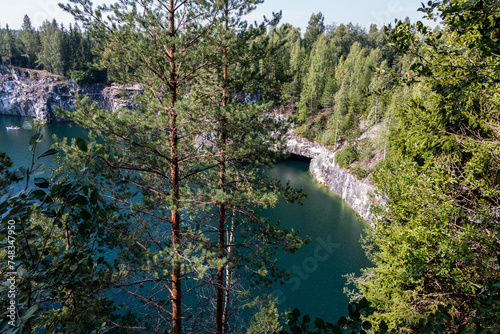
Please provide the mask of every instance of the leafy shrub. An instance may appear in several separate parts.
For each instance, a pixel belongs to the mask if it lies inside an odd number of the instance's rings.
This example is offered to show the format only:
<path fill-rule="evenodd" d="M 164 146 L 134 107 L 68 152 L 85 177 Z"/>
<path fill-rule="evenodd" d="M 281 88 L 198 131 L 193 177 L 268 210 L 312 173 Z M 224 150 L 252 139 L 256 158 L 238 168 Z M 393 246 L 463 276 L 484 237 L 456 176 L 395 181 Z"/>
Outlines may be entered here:
<path fill-rule="evenodd" d="M 107 76 L 106 71 L 93 69 L 87 70 L 76 70 L 72 71 L 70 77 L 78 86 L 82 86 L 86 84 L 95 83 L 103 83 L 107 81 Z"/>
<path fill-rule="evenodd" d="M 364 139 L 361 144 L 361 151 L 359 160 L 362 160 L 366 158 L 371 159 L 375 156 L 374 155 L 372 148 L 372 144 L 368 139 Z"/>
<path fill-rule="evenodd" d="M 340 167 L 347 168 L 352 163 L 358 160 L 359 156 L 359 153 L 355 146 L 351 145 L 342 149 L 342 150 L 335 155 L 335 158 Z"/>
<path fill-rule="evenodd" d="M 295 133 L 300 136 L 302 136 L 309 139 L 313 139 L 314 138 L 313 133 L 310 128 L 306 125 L 303 125 L 296 128 Z"/>
<path fill-rule="evenodd" d="M 368 174 L 367 170 L 363 169 L 359 164 L 350 170 L 356 175 L 356 177 L 360 180 L 364 179 L 367 175 Z"/>

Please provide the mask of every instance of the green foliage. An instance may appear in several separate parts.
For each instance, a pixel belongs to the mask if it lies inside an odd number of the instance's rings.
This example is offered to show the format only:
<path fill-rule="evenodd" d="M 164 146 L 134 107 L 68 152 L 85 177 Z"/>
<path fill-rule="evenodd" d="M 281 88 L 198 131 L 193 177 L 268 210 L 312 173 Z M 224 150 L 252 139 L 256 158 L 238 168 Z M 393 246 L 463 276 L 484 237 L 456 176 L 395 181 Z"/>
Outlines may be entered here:
<path fill-rule="evenodd" d="M 323 14 L 320 12 L 316 14 L 313 13 L 310 18 L 304 36 L 304 44 L 306 51 L 310 51 L 313 45 L 317 40 L 325 31 L 324 20 Z"/>
<path fill-rule="evenodd" d="M 287 200 L 301 199 L 300 192 L 263 178 L 259 164 L 269 164 L 281 155 L 269 149 L 274 146 L 279 153 L 283 146 L 282 136 L 272 137 L 272 133 L 287 132 L 283 122 L 267 116 L 270 104 L 241 102 L 243 93 L 254 92 L 264 81 L 266 92 L 273 92 L 273 83 L 267 70 L 279 76 L 282 65 L 264 61 L 282 44 L 278 37 L 287 30 L 275 30 L 268 35 L 266 25 L 246 26 L 237 16 L 255 2 L 217 2 L 216 6 L 189 1 L 171 11 L 166 0 L 138 4 L 130 0 L 122 7 L 92 7 L 86 1 L 73 1 L 75 6 L 65 6 L 72 13 L 92 23 L 92 38 L 99 41 L 99 53 L 107 56 L 100 59 L 102 66 L 111 69 L 120 82 L 138 82 L 144 89 L 144 94 L 135 97 L 135 109 L 121 109 L 113 114 L 89 103 L 89 98 L 77 99 L 75 112 L 65 115 L 91 131 L 91 141 L 87 143 L 78 138 L 70 145 L 60 143 L 58 147 L 66 153 L 66 168 L 78 170 L 86 168 L 89 180 L 99 180 L 99 193 L 108 198 L 109 206 L 117 208 L 117 222 L 124 222 L 116 234 L 128 248 L 118 255 L 112 271 L 122 289 L 134 300 L 145 302 L 141 309 L 145 316 L 126 326 L 180 332 L 183 327 L 192 332 L 203 331 L 213 327 L 227 326 L 228 318 L 221 324 L 221 312 L 238 312 L 238 304 L 232 301 L 246 299 L 244 292 L 256 286 L 267 287 L 275 280 L 283 280 L 285 273 L 278 267 L 277 248 L 292 253 L 305 242 L 295 231 L 287 231 L 259 216 L 259 209 L 274 206 L 282 195 Z M 97 158 L 86 165 L 82 159 L 96 144 L 97 137 L 104 144 Z M 141 289 L 144 282 L 154 285 L 156 289 Z M 207 295 L 207 299 L 196 299 L 196 293 Z M 139 14 L 132 9 L 137 5 L 145 14 Z M 238 286 L 241 281 L 250 282 L 252 286 Z M 274 315 L 270 308 L 261 316 Z M 104 18 L 103 12 L 111 12 L 109 20 Z M 194 300 L 201 302 L 195 306 L 189 303 Z M 177 20 L 177 15 L 185 15 L 185 19 Z"/>
<path fill-rule="evenodd" d="M 353 168 L 351 170 L 357 177 L 360 180 L 364 179 L 368 174 L 368 171 L 364 169 L 359 165 L 361 164 L 358 164 Z"/>
<path fill-rule="evenodd" d="M 0 152 L 0 196 L 3 196 L 12 182 L 18 181 L 22 177 L 24 173 L 20 172 L 17 176 L 17 180 L 16 179 L 16 174 L 9 171 L 13 163 L 11 159 L 3 152 Z"/>
<path fill-rule="evenodd" d="M 63 33 L 60 29 L 55 19 L 50 23 L 45 21 L 40 30 L 41 49 L 37 63 L 39 65 L 50 72 L 60 75 L 64 75 L 65 63 L 67 60 L 64 56 Z"/>
<path fill-rule="evenodd" d="M 27 59 L 26 64 L 22 64 L 29 68 L 36 68 L 36 64 L 39 54 L 41 50 L 41 43 L 39 35 L 36 31 L 32 26 L 30 18 L 25 14 L 23 21 L 22 30 L 18 32 L 18 37 L 22 44 L 24 53 Z"/>
<path fill-rule="evenodd" d="M 72 70 L 70 77 L 77 85 L 82 86 L 92 81 L 91 74 L 90 75 L 89 71 L 82 71 L 74 70 L 73 72 Z"/>
<path fill-rule="evenodd" d="M 65 152 L 67 163 L 56 178 L 41 177 L 44 165 L 35 163 L 18 172 L 7 172 L 10 162 L 4 155 L 0 156 L 0 191 L 3 195 L 0 213 L 24 222 L 23 238 L 31 241 L 23 252 L 21 314 L 26 325 L 44 327 L 50 332 L 62 328 L 70 332 L 101 330 L 102 317 L 149 331 L 154 319 L 165 319 L 156 329 L 180 329 L 166 309 L 181 300 L 172 293 L 181 279 L 192 282 L 191 291 L 205 291 L 194 282 L 198 279 L 223 289 L 228 297 L 238 280 L 251 278 L 252 284 L 265 286 L 284 277 L 273 257 L 277 245 L 292 253 L 305 241 L 258 216 L 259 207 L 274 206 L 280 194 L 294 201 L 301 195 L 286 186 L 263 180 L 253 162 L 268 164 L 276 158 L 267 146 L 281 143 L 262 134 L 286 130 L 262 114 L 270 109 L 269 103 L 240 104 L 246 94 L 282 103 L 297 124 L 296 133 L 329 145 L 348 142 L 335 158 L 342 168 L 373 155 L 371 145 L 356 145 L 362 126 L 381 125 L 383 134 L 377 146 L 389 158 L 377 167 L 374 178 L 384 202 L 374 210 L 378 219 L 364 242 L 369 256 L 376 264 L 355 281 L 359 290 L 372 304 L 362 300 L 349 306 L 349 316 L 335 325 L 293 312 L 288 315 L 289 332 L 389 331 L 478 332 L 485 328 L 497 330 L 499 277 L 498 215 L 500 211 L 499 82 L 500 73 L 499 8 L 495 1 L 429 1 L 420 11 L 442 22 L 443 28 L 431 29 L 418 22 L 401 21 L 381 32 L 373 25 L 368 32 L 353 24 L 325 27 L 322 13 L 312 15 L 303 40 L 298 30 L 290 26 L 248 26 L 231 13 L 225 1 L 208 4 L 188 0 L 181 24 L 172 26 L 169 15 L 180 9 L 162 11 L 162 6 L 138 8 L 151 2 L 123 1 L 123 6 L 104 6 L 94 10 L 86 0 L 74 0 L 78 7 L 64 6 L 92 29 L 83 33 L 77 25 L 66 30 L 54 20 L 35 30 L 26 16 L 21 31 L 0 30 L 0 53 L 3 63 L 41 68 L 71 77 L 80 85 L 102 79 L 91 65 L 97 59 L 115 81 L 142 83 L 145 93 L 135 99 L 136 109 L 122 109 L 113 115 L 78 99 L 74 120 L 94 131 L 89 142 L 79 138 L 69 145 L 60 142 L 57 147 Z M 111 303 L 91 299 L 93 291 L 109 291 L 96 281 L 118 284 L 124 292 L 136 293 L 128 287 L 137 287 L 149 316 L 116 319 Z M 252 322 L 252 331 L 279 331 L 275 306 L 266 303 Z M 102 250 L 89 241 L 108 247 L 105 241 L 119 241 L 123 248 L 112 265 L 89 255 Z M 25 191 L 16 196 L 8 193 L 9 186 L 22 176 L 26 178 Z M 164 303 L 165 296 L 141 290 L 145 280 L 166 292 L 173 303 Z M 212 308 L 198 308 L 194 318 L 212 319 Z M 228 247 L 226 240 L 245 240 L 244 247 Z M 367 175 L 359 163 L 352 170 L 360 179 Z M 33 150 L 42 138 L 39 132 L 30 143 Z M 62 303 L 59 309 L 50 308 L 48 300 Z M 51 156 L 56 151 L 47 151 L 38 157 Z"/>
<path fill-rule="evenodd" d="M 0 53 L 3 63 L 14 66 L 26 67 L 32 69 L 42 69 L 60 75 L 72 76 L 80 84 L 96 82 L 106 82 L 107 78 L 98 70 L 93 68 L 95 57 L 91 51 L 95 44 L 86 33 L 81 30 L 78 24 L 69 26 L 69 30 L 65 29 L 63 25 L 59 25 L 56 20 L 44 22 L 38 30 L 32 26 L 30 18 L 25 14 L 21 30 L 17 32 L 12 32 L 8 28 L 0 30 Z"/>
<path fill-rule="evenodd" d="M 423 88 L 420 93 L 395 106 L 394 121 L 391 127 L 389 159 L 373 176 L 385 203 L 375 209 L 377 219 L 364 245 L 376 266 L 366 271 L 357 284 L 362 294 L 373 303 L 376 311 L 369 319 L 375 323 L 385 321 L 389 326 L 410 330 L 422 329 L 433 332 L 479 332 L 485 328 L 497 331 L 500 324 L 494 315 L 498 313 L 498 305 L 492 300 L 498 293 L 497 278 L 500 273 L 498 254 L 500 175 L 500 142 L 498 110 L 499 106 L 497 82 L 500 72 L 500 62 L 497 55 L 500 48 L 497 40 L 499 11 L 496 1 L 429 1 L 422 9 L 428 16 L 441 18 L 444 28 L 432 30 L 421 23 L 400 22 L 387 30 L 392 45 L 400 52 L 417 56 L 417 60 L 407 57 L 398 80 L 404 94 L 415 88 Z"/>
<path fill-rule="evenodd" d="M 20 61 L 20 56 L 21 54 L 16 41 L 14 32 L 11 31 L 7 25 L 5 29 L 0 29 L 0 59 L 2 64 L 6 64 L 10 65 L 15 64 Z"/>
<path fill-rule="evenodd" d="M 356 146 L 355 145 L 352 145 L 345 147 L 340 151 L 336 153 L 335 158 L 340 167 L 345 168 L 349 168 L 350 164 L 357 161 L 359 158 L 359 153 Z"/>
<path fill-rule="evenodd" d="M 390 83 L 390 76 L 386 73 L 389 68 L 389 54 L 393 57 L 391 51 L 384 46 L 383 33 L 373 28 L 368 34 L 359 27 L 350 24 L 330 27 L 327 33 L 319 33 L 310 47 L 300 49 L 298 42 L 286 51 L 290 53 L 290 67 L 292 82 L 283 84 L 283 99 L 287 109 L 292 115 L 295 122 L 307 128 L 303 133 L 310 139 L 314 139 L 328 146 L 333 145 L 340 138 L 351 143 L 360 136 L 360 121 L 366 120 L 365 125 L 370 126 L 383 120 L 392 110 L 391 101 L 403 102 L 386 91 Z M 302 63 L 296 62 L 297 57 Z"/>
<path fill-rule="evenodd" d="M 367 300 L 364 298 L 357 302 L 351 302 L 348 306 L 349 317 L 341 317 L 336 324 L 325 322 L 323 319 L 317 318 L 311 323 L 311 319 L 309 315 L 305 315 L 300 318 L 300 311 L 297 309 L 287 313 L 287 319 L 286 328 L 278 333 L 283 334 L 298 334 L 305 333 L 310 334 L 315 333 L 334 334 L 343 333 L 347 331 L 351 333 L 366 333 L 372 329 L 372 323 L 363 319 L 373 314 L 375 310 Z M 382 325 L 377 332 L 386 333 L 387 329 Z"/>
<path fill-rule="evenodd" d="M 17 325 L 4 323 L 4 332 L 15 333 L 43 327 L 48 333 L 73 332 L 75 328 L 87 323 L 89 331 L 100 328 L 104 317 L 114 310 L 105 298 L 97 298 L 109 281 L 108 264 L 103 255 L 111 249 L 118 246 L 107 222 L 113 213 L 111 208 L 105 208 L 102 204 L 102 200 L 92 185 L 83 182 L 85 171 L 73 174 L 58 174 L 53 177 L 38 177 L 34 179 L 34 186 L 29 186 L 29 178 L 40 173 L 41 160 L 57 153 L 53 148 L 36 156 L 36 144 L 43 140 L 41 124 L 35 124 L 31 147 L 33 158 L 31 165 L 23 169 L 26 184 L 23 190 L 5 197 L 0 201 L 1 229 L 1 238 L 9 245 L 15 247 L 15 257 L 6 252 L 0 252 L 0 257 L 3 264 L 2 272 L 14 272 L 16 291 L 16 317 L 8 319 Z M 8 296 L 9 290 L 3 288 L 1 297 L 2 317 L 6 316 L 12 296 Z M 86 160 L 95 159 L 95 152 L 89 150 Z M 1 167 L 9 167 L 9 162 L 4 160 Z"/>
<path fill-rule="evenodd" d="M 277 301 L 270 298 L 267 300 L 258 297 L 254 303 L 258 306 L 259 311 L 253 315 L 247 330 L 247 334 L 272 334 L 282 330 L 283 328 L 280 322 L 280 316 L 276 307 Z"/>

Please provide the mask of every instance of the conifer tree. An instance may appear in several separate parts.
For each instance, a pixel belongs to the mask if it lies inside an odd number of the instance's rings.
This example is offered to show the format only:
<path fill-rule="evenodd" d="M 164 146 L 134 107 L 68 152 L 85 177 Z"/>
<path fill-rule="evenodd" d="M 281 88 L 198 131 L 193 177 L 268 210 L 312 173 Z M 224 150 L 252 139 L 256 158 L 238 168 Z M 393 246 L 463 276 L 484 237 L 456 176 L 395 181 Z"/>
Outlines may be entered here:
<path fill-rule="evenodd" d="M 268 164 L 278 157 L 283 149 L 283 141 L 271 135 L 278 131 L 285 132 L 286 128 L 283 123 L 267 115 L 269 104 L 251 103 L 240 101 L 249 82 L 254 81 L 253 72 L 246 69 L 246 64 L 260 61 L 268 58 L 280 43 L 273 32 L 267 34 L 265 25 L 249 29 L 241 19 L 242 15 L 261 1 L 252 2 L 222 1 L 220 29 L 215 36 L 215 47 L 220 50 L 215 57 L 216 62 L 212 64 L 207 87 L 220 87 L 215 93 L 211 109 L 215 109 L 213 135 L 206 150 L 213 150 L 218 160 L 218 168 L 207 175 L 214 178 L 215 190 L 210 182 L 202 186 L 209 191 L 216 191 L 211 197 L 218 206 L 218 234 L 217 241 L 219 266 L 216 276 L 216 302 L 215 333 L 228 332 L 229 310 L 238 306 L 231 304 L 230 294 L 238 295 L 233 292 L 232 281 L 244 277 L 241 269 L 244 265 L 258 272 L 264 268 L 270 272 L 276 272 L 274 264 L 265 257 L 259 259 L 241 249 L 244 243 L 244 248 L 255 247 L 262 252 L 274 252 L 275 244 L 292 251 L 299 247 L 302 242 L 297 236 L 276 228 L 270 233 L 266 221 L 257 215 L 256 207 L 274 205 L 277 198 L 276 191 L 289 191 L 277 184 L 271 183 L 260 176 L 260 163 Z M 250 277 L 250 281 L 255 281 L 255 277 Z M 256 261 L 248 260 L 253 257 Z"/>
<path fill-rule="evenodd" d="M 40 30 L 41 49 L 38 55 L 38 64 L 48 71 L 60 75 L 64 75 L 65 66 L 64 43 L 64 37 L 63 32 L 58 25 L 55 19 L 51 22 L 45 20 Z"/>
<path fill-rule="evenodd" d="M 442 19 L 444 31 L 432 30 L 421 22 L 410 24 L 408 20 L 400 21 L 387 31 L 393 46 L 408 59 L 413 60 L 406 68 L 405 75 L 399 76 L 405 90 L 420 88 L 420 92 L 395 108 L 394 123 L 390 135 L 390 153 L 384 167 L 375 176 L 375 180 L 387 203 L 377 208 L 378 221 L 365 244 L 377 267 L 366 271 L 366 281 L 358 280 L 357 285 L 377 310 L 372 318 L 411 331 L 424 323 L 434 324 L 438 322 L 444 332 L 498 331 L 498 290 L 499 264 L 498 223 L 500 208 L 499 142 L 498 81 L 500 70 L 498 37 L 500 33 L 498 3 L 494 1 L 431 1 L 421 9 L 431 17 Z"/>
<path fill-rule="evenodd" d="M 118 277 L 115 287 L 124 290 L 146 302 L 149 317 L 134 324 L 137 328 L 147 328 L 153 319 L 159 319 L 154 325 L 157 330 L 171 328 L 174 333 L 181 333 L 184 327 L 204 331 L 206 326 L 213 324 L 220 333 L 227 324 L 227 301 L 223 304 L 224 291 L 228 291 L 225 277 L 228 249 L 236 246 L 234 241 L 227 242 L 229 216 L 242 215 L 238 243 L 273 249 L 274 245 L 266 245 L 265 237 L 280 241 L 286 248 L 294 249 L 301 243 L 294 233 L 273 229 L 255 215 L 255 207 L 274 204 L 277 199 L 277 186 L 272 184 L 263 188 L 254 166 L 248 166 L 248 162 L 268 161 L 266 157 L 272 155 L 265 124 L 274 125 L 272 119 L 263 117 L 261 107 L 237 104 L 237 89 L 244 82 L 253 83 L 244 73 L 253 73 L 241 61 L 258 46 L 251 38 L 265 34 L 265 26 L 247 29 L 240 27 L 239 16 L 251 7 L 245 2 L 224 1 L 209 3 L 201 1 L 184 1 L 177 6 L 175 1 L 154 0 L 139 4 L 130 0 L 95 10 L 85 0 L 74 0 L 75 6 L 64 6 L 92 29 L 93 37 L 102 44 L 103 63 L 109 68 L 129 68 L 128 72 L 118 72 L 121 83 L 141 83 L 144 93 L 135 97 L 135 108 L 121 109 L 112 114 L 87 104 L 87 100 L 80 100 L 72 118 L 104 139 L 104 153 L 88 167 L 115 205 L 121 208 L 120 219 L 129 219 L 121 234 L 129 243 L 129 252 L 118 259 L 128 275 Z M 183 304 L 192 306 L 194 297 L 182 297 L 207 282 L 216 286 L 216 315 L 199 322 L 195 316 L 190 324 L 182 323 L 190 313 L 182 309 Z M 260 275 L 275 268 L 267 253 L 254 269 Z M 77 162 L 78 150 L 66 146 L 67 158 Z M 156 285 L 160 293 L 141 290 L 140 286 L 146 282 Z M 216 280 L 212 281 L 205 276 L 214 271 Z M 212 216 L 213 207 L 217 207 L 217 219 Z M 106 10 L 111 12 L 109 21 L 104 18 Z M 240 259 L 253 255 L 241 252 Z M 261 153 L 261 159 L 251 160 Z M 259 44 L 267 44 L 264 37 Z M 76 168 L 84 168 L 73 162 Z"/>
<path fill-rule="evenodd" d="M 41 45 L 38 33 L 32 26 L 31 21 L 28 15 L 25 15 L 24 17 L 21 31 L 19 31 L 19 37 L 23 44 L 24 48 L 24 52 L 27 58 L 26 66 L 30 68 L 35 68 L 36 66 L 37 57 L 41 49 Z"/>
<path fill-rule="evenodd" d="M 324 15 L 320 12 L 316 14 L 313 13 L 310 18 L 304 36 L 304 44 L 306 52 L 310 52 L 314 44 L 320 35 L 324 34 L 325 30 L 324 21 Z"/>
<path fill-rule="evenodd" d="M 282 100 L 294 111 L 296 101 L 299 99 L 301 87 L 301 75 L 302 63 L 305 57 L 305 48 L 301 45 L 300 32 L 295 28 L 291 29 L 286 37 L 286 45 L 288 65 L 287 67 L 288 71 L 286 75 L 289 81 L 285 81 L 282 86 Z"/>
<path fill-rule="evenodd" d="M 10 30 L 8 24 L 5 29 L 2 29 L 2 33 L 0 36 L 2 38 L 0 41 L 0 56 L 2 63 L 10 65 L 16 65 L 19 60 L 20 54 L 16 41 L 14 33 Z"/>
<path fill-rule="evenodd" d="M 136 231 L 132 240 L 145 246 L 140 252 L 148 259 L 155 259 L 144 274 L 129 278 L 139 286 L 143 275 L 166 287 L 170 296 L 167 300 L 172 310 L 165 314 L 165 305 L 152 294 L 145 294 L 141 297 L 150 301 L 159 317 L 165 320 L 155 325 L 164 328 L 168 323 L 174 333 L 182 333 L 184 314 L 182 310 L 183 283 L 186 273 L 196 271 L 202 276 L 207 259 L 194 260 L 194 256 L 200 256 L 204 240 L 198 235 L 192 216 L 197 215 L 194 195 L 189 186 L 199 172 L 199 157 L 205 154 L 196 150 L 195 141 L 196 135 L 204 132 L 203 123 L 207 120 L 194 97 L 199 90 L 194 79 L 202 74 L 207 63 L 209 54 L 200 47 L 214 24 L 214 8 L 200 1 L 183 1 L 180 5 L 173 1 L 149 1 L 141 4 L 127 0 L 115 5 L 94 10 L 84 1 L 72 1 L 82 6 L 78 8 L 65 7 L 86 23 L 92 22 L 94 36 L 101 41 L 107 67 L 127 65 L 131 72 L 119 73 L 121 81 L 126 84 L 133 82 L 141 83 L 145 95 L 137 97 L 138 109 L 120 110 L 120 118 L 103 111 L 95 111 L 82 104 L 76 119 L 84 126 L 99 131 L 110 144 L 109 149 L 115 154 L 101 158 L 102 162 L 109 167 L 109 182 L 125 182 L 133 191 L 142 193 L 143 205 L 130 203 L 128 198 L 118 198 L 125 207 L 129 204 L 137 219 L 144 227 L 144 231 Z M 109 10 L 112 16 L 109 22 L 103 19 L 103 11 Z M 138 254 L 137 261 L 145 261 Z M 164 235 L 168 228 L 171 234 Z"/>

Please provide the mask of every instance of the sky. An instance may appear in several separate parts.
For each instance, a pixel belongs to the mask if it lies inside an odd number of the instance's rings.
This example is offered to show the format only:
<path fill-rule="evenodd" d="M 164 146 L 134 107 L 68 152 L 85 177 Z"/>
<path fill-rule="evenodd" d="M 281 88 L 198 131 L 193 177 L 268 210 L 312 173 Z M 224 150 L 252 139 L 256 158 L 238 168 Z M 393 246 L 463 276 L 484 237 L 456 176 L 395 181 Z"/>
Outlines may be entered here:
<path fill-rule="evenodd" d="M 421 5 L 421 0 L 287 0 L 265 0 L 263 4 L 259 5 L 256 10 L 249 15 L 247 19 L 251 22 L 255 21 L 261 22 L 263 16 L 271 17 L 271 13 L 282 10 L 282 23 L 290 23 L 294 26 L 301 28 L 302 35 L 305 31 L 310 17 L 314 13 L 322 12 L 325 19 L 325 25 L 351 22 L 367 28 L 373 23 L 380 27 L 384 24 L 394 22 L 395 18 L 404 19 L 407 15 L 412 22 L 421 19 L 422 13 L 416 11 Z M 11 29 L 20 29 L 24 15 L 28 14 L 34 27 L 39 28 L 44 21 L 55 19 L 67 27 L 73 21 L 71 15 L 59 9 L 58 2 L 67 2 L 67 0 L 0 0 L 1 5 L 0 18 L 0 27 L 4 28 L 8 24 Z M 94 4 L 113 3 L 113 0 L 93 0 Z"/>

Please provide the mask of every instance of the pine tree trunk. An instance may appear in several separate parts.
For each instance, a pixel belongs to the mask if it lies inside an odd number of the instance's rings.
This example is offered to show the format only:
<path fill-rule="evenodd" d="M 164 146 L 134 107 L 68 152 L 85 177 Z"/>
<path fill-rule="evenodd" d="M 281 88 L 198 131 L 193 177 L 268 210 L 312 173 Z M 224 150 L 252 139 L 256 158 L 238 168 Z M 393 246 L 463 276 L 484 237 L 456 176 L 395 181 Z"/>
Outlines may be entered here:
<path fill-rule="evenodd" d="M 224 280 L 225 266 L 221 264 L 218 269 L 217 276 L 216 308 L 216 334 L 222 334 L 223 328 L 223 313 L 224 307 L 223 307 L 225 283 Z M 226 220 L 226 203 L 220 203 L 219 205 L 218 250 L 218 260 L 222 260 L 225 254 Z M 224 150 L 226 142 L 226 135 L 225 130 L 222 130 L 221 135 L 220 160 L 219 166 L 220 170 L 219 176 L 220 188 L 223 192 L 225 190 L 226 176 L 226 159 Z M 221 122 L 221 126 L 225 127 L 225 120 L 223 115 Z"/>
<path fill-rule="evenodd" d="M 182 334 L 182 308 L 181 299 L 182 295 L 181 278 L 181 270 L 180 257 L 176 255 L 180 252 L 180 222 L 179 205 L 180 201 L 179 186 L 179 174 L 178 141 L 177 115 L 174 107 L 177 100 L 177 78 L 175 58 L 176 49 L 174 41 L 170 49 L 170 54 L 171 58 L 170 65 L 170 89 L 171 93 L 170 118 L 170 128 L 171 188 L 171 193 L 173 204 L 171 215 L 172 241 L 172 245 L 174 256 L 172 267 L 172 333 L 177 334 Z M 175 5 L 174 0 L 170 0 L 169 16 L 170 22 L 171 36 L 173 40 L 176 34 L 175 23 Z"/>
<path fill-rule="evenodd" d="M 231 258 L 232 246 L 231 246 L 234 242 L 234 219 L 231 224 L 227 229 L 227 234 L 226 239 L 227 237 L 226 250 L 227 262 L 225 266 L 225 280 L 226 288 L 224 292 L 225 293 L 224 298 L 224 304 L 223 321 L 222 319 L 223 327 L 223 332 L 224 334 L 228 333 L 229 310 L 230 298 L 229 290 L 230 286 L 231 276 L 231 268 L 229 267 L 229 263 Z M 233 216 L 234 218 L 234 211 Z"/>
<path fill-rule="evenodd" d="M 227 57 L 226 50 L 224 47 L 223 52 L 223 57 L 224 61 L 223 70 L 222 101 L 222 113 L 220 123 L 221 139 L 220 154 L 219 169 L 220 167 L 219 182 L 221 191 L 225 192 L 226 182 L 226 154 L 225 152 L 227 140 L 226 125 L 225 110 L 224 110 L 227 105 L 227 69 L 226 59 Z M 225 266 L 221 265 L 218 269 L 217 276 L 216 311 L 216 334 L 222 334 L 223 330 L 224 298 L 224 291 L 225 287 L 224 276 Z M 226 223 L 226 204 L 222 202 L 219 206 L 219 226 L 218 247 L 219 249 L 218 260 L 223 260 L 225 251 Z M 224 29 L 227 33 L 228 27 L 228 5 L 226 1 L 224 10 L 225 18 L 225 25 Z"/>

